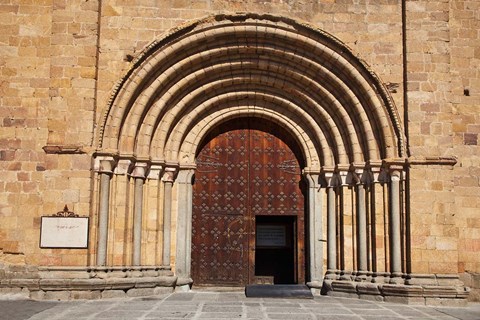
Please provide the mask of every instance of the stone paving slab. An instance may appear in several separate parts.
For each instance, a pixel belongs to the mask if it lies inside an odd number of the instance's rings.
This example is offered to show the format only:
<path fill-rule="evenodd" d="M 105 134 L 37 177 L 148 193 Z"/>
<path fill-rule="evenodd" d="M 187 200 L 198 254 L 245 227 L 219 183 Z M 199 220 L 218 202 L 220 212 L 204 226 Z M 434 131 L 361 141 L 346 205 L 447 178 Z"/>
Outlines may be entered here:
<path fill-rule="evenodd" d="M 194 319 L 270 319 L 319 320 L 435 320 L 480 320 L 480 304 L 473 304 L 468 307 L 458 308 L 415 306 L 345 298 L 323 296 L 312 299 L 284 299 L 246 298 L 242 292 L 227 293 L 193 291 L 176 293 L 156 297 L 115 299 L 96 301 L 64 301 L 0 300 L 0 320 L 73 320 L 77 319 L 86 320 L 98 319 L 103 320 L 148 320 L 159 319 L 163 320 Z"/>

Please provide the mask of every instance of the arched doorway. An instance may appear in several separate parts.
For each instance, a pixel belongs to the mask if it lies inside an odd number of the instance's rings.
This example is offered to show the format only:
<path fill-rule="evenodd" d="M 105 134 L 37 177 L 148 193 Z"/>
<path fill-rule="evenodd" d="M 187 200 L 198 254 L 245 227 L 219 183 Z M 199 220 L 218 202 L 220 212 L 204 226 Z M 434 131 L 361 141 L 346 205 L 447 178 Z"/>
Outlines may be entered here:
<path fill-rule="evenodd" d="M 300 166 L 306 183 L 306 197 L 308 236 L 306 243 L 308 268 L 295 266 L 297 274 L 295 281 L 301 282 L 300 272 L 306 272 L 305 279 L 311 287 L 322 288 L 325 278 L 329 281 L 371 281 L 366 276 L 372 272 L 386 272 L 397 278 L 405 268 L 402 264 L 403 244 L 407 243 L 402 209 L 406 196 L 402 184 L 405 178 L 405 144 L 399 114 L 386 87 L 370 67 L 338 39 L 323 31 L 287 18 L 248 13 L 210 17 L 196 21 L 176 30 L 148 46 L 131 64 L 131 68 L 116 86 L 98 127 L 98 141 L 94 167 L 98 178 L 93 190 L 98 190 L 98 246 L 96 250 L 96 262 L 103 266 L 118 257 L 134 265 L 155 264 L 171 268 L 178 278 L 176 286 L 191 285 L 193 196 L 192 176 L 199 170 L 197 156 L 211 134 L 225 123 L 243 118 L 258 119 L 276 124 L 293 136 L 304 161 Z M 124 246 L 109 246 L 111 218 L 117 214 L 132 222 L 133 237 L 125 237 Z M 251 269 L 241 282 L 253 281 Z M 374 264 L 381 260 L 385 262 L 378 267 Z M 384 199 L 379 204 L 372 199 Z"/>
<path fill-rule="evenodd" d="M 204 140 L 196 157 L 197 167 L 193 186 L 192 275 L 195 284 L 212 285 L 236 285 L 240 286 L 261 281 L 276 283 L 303 283 L 305 279 L 305 205 L 304 198 L 305 188 L 300 171 L 304 165 L 298 145 L 281 127 L 272 123 L 251 118 L 229 120 L 209 133 Z"/>

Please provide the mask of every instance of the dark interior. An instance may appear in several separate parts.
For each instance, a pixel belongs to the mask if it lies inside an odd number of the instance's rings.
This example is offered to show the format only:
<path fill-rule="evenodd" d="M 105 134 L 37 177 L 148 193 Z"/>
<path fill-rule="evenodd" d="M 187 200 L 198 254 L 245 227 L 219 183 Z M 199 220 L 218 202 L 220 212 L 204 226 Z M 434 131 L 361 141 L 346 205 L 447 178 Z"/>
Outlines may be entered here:
<path fill-rule="evenodd" d="M 295 268 L 295 240 L 294 242 L 296 217 L 292 216 L 256 216 L 256 235 L 255 258 L 255 276 L 273 276 L 274 280 L 274 284 L 294 284 L 297 282 Z"/>

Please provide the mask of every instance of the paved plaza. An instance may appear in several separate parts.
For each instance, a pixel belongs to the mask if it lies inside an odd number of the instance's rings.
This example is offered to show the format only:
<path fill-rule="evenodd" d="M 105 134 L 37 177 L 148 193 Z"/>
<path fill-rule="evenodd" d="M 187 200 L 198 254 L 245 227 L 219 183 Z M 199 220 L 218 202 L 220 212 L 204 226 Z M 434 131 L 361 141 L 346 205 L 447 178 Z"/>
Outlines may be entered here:
<path fill-rule="evenodd" d="M 164 319 L 287 319 L 302 320 L 307 319 L 328 320 L 374 320 L 379 319 L 386 320 L 407 319 L 476 320 L 480 320 L 480 304 L 472 304 L 465 308 L 415 306 L 369 301 L 354 299 L 322 296 L 311 299 L 282 299 L 248 298 L 241 292 L 192 292 L 182 292 L 156 297 L 139 298 L 64 302 L 55 301 L 9 300 L 0 300 L 0 320 L 21 320 L 25 319 L 38 320 L 48 319 L 55 320 L 97 319 L 101 320 Z"/>

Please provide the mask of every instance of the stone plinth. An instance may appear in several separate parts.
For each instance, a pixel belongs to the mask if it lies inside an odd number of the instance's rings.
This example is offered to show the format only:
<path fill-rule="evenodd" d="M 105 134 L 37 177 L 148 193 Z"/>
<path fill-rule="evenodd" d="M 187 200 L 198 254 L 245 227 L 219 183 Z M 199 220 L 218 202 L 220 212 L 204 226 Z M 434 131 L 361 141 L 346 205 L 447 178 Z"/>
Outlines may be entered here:
<path fill-rule="evenodd" d="M 332 296 L 361 298 L 361 299 L 382 301 L 409 304 L 459 306 L 466 305 L 470 289 L 464 285 L 457 275 L 418 275 L 412 274 L 395 277 L 395 282 L 384 274 L 379 277 L 372 273 L 372 277 L 364 277 L 365 281 L 359 281 L 359 277 L 355 278 L 356 281 L 350 280 L 350 277 L 331 277 L 324 280 L 321 288 L 323 294 Z M 319 289 L 318 283 L 316 287 L 313 283 L 309 286 L 314 289 Z M 377 281 L 381 278 L 384 281 Z"/>
<path fill-rule="evenodd" d="M 134 267 L 45 267 L 31 268 L 25 267 L 20 270 L 15 269 L 7 269 L 0 280 L 0 293 L 16 293 L 32 299 L 50 300 L 99 299 L 103 298 L 144 296 L 155 295 L 161 293 L 172 292 L 177 285 L 177 278 L 170 269 L 170 267 L 160 266 L 136 266 Z"/>

